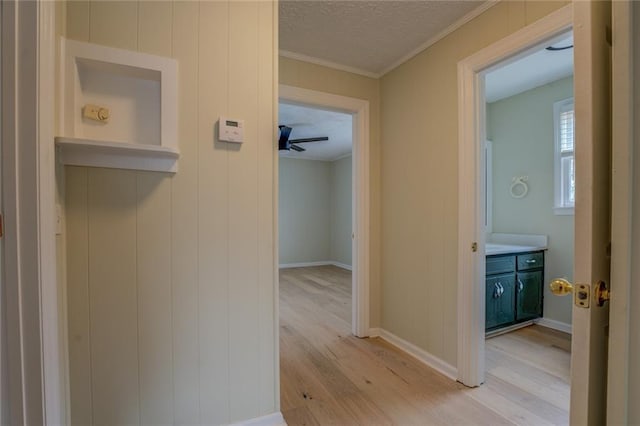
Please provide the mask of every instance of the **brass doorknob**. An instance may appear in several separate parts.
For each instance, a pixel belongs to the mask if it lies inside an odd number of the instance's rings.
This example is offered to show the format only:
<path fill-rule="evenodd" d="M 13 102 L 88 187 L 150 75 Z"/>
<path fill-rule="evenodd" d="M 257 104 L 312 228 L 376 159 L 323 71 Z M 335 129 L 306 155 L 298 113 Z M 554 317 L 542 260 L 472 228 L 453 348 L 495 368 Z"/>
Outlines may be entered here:
<path fill-rule="evenodd" d="M 553 294 L 559 296 L 565 296 L 573 292 L 574 286 L 570 282 L 563 278 L 558 278 L 553 280 L 550 284 L 550 289 Z"/>

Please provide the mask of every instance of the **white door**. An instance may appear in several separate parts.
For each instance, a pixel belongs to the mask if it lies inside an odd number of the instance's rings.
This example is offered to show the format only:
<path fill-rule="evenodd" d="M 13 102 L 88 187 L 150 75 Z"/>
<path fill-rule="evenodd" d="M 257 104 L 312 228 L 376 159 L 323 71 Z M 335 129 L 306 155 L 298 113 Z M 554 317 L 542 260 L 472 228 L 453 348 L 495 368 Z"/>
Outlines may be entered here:
<path fill-rule="evenodd" d="M 584 283 L 591 294 L 587 297 L 588 307 L 573 305 L 573 325 L 571 371 L 571 398 L 570 421 L 572 425 L 606 425 L 606 394 L 607 348 L 609 313 L 608 302 L 601 306 L 595 299 L 595 290 L 599 280 L 609 284 L 610 276 L 611 196 L 611 121 L 610 84 L 611 48 L 610 44 L 611 2 L 574 2 L 575 120 L 576 207 L 575 212 L 575 257 L 574 272 L 575 302 L 580 301 L 579 287 Z"/>

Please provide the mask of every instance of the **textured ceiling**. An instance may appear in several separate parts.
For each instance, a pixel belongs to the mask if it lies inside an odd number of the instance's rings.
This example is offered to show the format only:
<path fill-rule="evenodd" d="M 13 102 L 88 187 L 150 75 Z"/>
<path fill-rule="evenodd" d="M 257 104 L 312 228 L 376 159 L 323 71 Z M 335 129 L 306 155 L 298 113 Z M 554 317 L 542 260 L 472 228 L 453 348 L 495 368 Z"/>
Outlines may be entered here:
<path fill-rule="evenodd" d="M 280 157 L 332 161 L 351 153 L 352 149 L 352 116 L 349 114 L 296 105 L 281 103 L 279 105 L 279 124 L 286 125 L 293 128 L 289 139 L 309 138 L 325 136 L 329 137 L 329 141 L 323 141 L 299 144 L 307 150 L 303 152 L 289 151 L 279 151 Z"/>
<path fill-rule="evenodd" d="M 484 5 L 482 1 L 445 1 L 423 0 L 419 1 L 391 0 L 366 1 L 360 0 L 340 1 L 324 0 L 280 0 L 279 29 L 280 50 L 363 71 L 375 75 L 380 75 L 473 10 Z"/>

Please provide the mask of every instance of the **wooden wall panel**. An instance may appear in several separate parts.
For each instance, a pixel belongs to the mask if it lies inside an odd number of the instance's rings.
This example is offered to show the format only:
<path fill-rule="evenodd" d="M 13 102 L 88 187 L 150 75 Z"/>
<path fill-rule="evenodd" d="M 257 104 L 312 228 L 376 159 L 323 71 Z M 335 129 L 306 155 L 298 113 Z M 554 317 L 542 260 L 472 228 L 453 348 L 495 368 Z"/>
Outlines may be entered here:
<path fill-rule="evenodd" d="M 69 369 L 70 399 L 72 425 L 84 425 L 92 423 L 92 396 L 90 343 L 89 280 L 89 267 L 87 199 L 87 168 L 67 167 L 65 179 L 67 183 L 65 194 L 66 231 L 67 247 L 73 250 L 67 257 L 67 305 Z"/>
<path fill-rule="evenodd" d="M 130 1 L 89 1 L 90 22 L 89 27 L 90 33 L 90 42 L 124 49 L 137 50 L 138 40 L 138 11 L 139 7 L 138 2 Z"/>
<path fill-rule="evenodd" d="M 277 121 L 276 106 L 272 110 L 259 109 L 256 145 L 258 150 L 257 168 L 258 172 L 258 209 L 260 213 L 258 219 L 258 284 L 259 308 L 258 329 L 260 357 L 258 384 L 257 388 L 261 397 L 259 407 L 261 412 L 267 412 L 273 403 L 269 396 L 274 393 L 279 402 L 279 388 L 276 384 L 279 379 L 277 364 L 279 359 L 276 351 L 272 349 L 272 342 L 277 341 L 278 311 L 270 306 L 277 306 L 277 294 L 272 283 L 278 282 L 277 269 L 274 271 L 273 265 L 277 263 L 275 233 L 277 216 L 275 218 L 275 189 L 278 181 L 274 167 L 278 154 L 271 142 L 276 140 L 277 134 L 273 125 Z M 270 100 L 276 105 L 277 63 L 273 62 L 270 46 L 274 44 L 275 35 L 272 30 L 277 11 L 267 2 L 261 2 L 259 7 L 258 78 L 258 100 L 261 105 Z"/>
<path fill-rule="evenodd" d="M 259 339 L 251 340 L 242 337 L 254 333 L 258 323 L 258 207 L 257 203 L 258 175 L 257 119 L 245 121 L 244 134 L 246 143 L 241 146 L 230 144 L 226 147 L 229 158 L 229 210 L 235 213 L 230 215 L 228 224 L 229 240 L 229 282 L 235 284 L 229 287 L 229 304 L 234 308 L 229 311 L 229 340 L 230 353 L 235 354 L 230 359 L 229 371 L 230 377 L 230 420 L 235 421 L 242 419 L 244 413 L 252 413 L 251 418 L 258 415 L 259 400 L 255 380 L 258 375 L 258 357 L 251 355 L 259 353 Z M 257 69 L 258 65 L 258 9 L 254 3 L 231 2 L 229 14 L 229 69 L 238 71 L 229 74 L 228 84 L 230 91 L 228 109 L 230 117 L 258 117 L 259 110 Z"/>
<path fill-rule="evenodd" d="M 136 209 L 137 205 L 136 188 L 136 172 L 102 169 L 89 169 L 88 174 L 88 248 L 89 270 L 89 295 L 92 381 L 93 393 L 93 423 L 97 425 L 134 424 L 139 421 L 139 404 L 138 311 L 136 278 L 137 274 L 136 247 Z M 77 254 L 71 251 L 69 258 L 73 262 Z"/>
<path fill-rule="evenodd" d="M 173 48 L 174 56 L 179 62 L 179 76 L 178 99 L 180 147 L 179 172 L 172 179 L 171 233 L 172 237 L 171 257 L 172 267 L 172 279 L 174 402 L 175 424 L 199 424 L 199 382 L 198 305 L 199 301 L 198 284 L 198 187 L 198 94 L 199 6 L 197 2 L 176 2 L 173 9 Z"/>
<path fill-rule="evenodd" d="M 70 345 L 72 389 L 71 413 L 78 424 L 225 424 L 271 413 L 277 410 L 276 338 L 274 230 L 275 96 L 274 4 L 269 2 L 146 2 L 93 1 L 68 3 L 66 34 L 71 38 L 177 58 L 179 79 L 179 173 L 173 174 L 100 169 L 70 168 L 67 172 L 69 295 L 69 332 L 82 337 Z M 217 120 L 223 115 L 246 120 L 246 143 L 241 146 L 217 141 Z"/>
<path fill-rule="evenodd" d="M 141 1 L 139 5 L 137 18 L 138 22 L 137 32 L 138 40 L 138 50 L 148 53 L 165 56 L 171 56 L 172 52 L 173 8 L 173 3 L 168 1 Z"/>
<path fill-rule="evenodd" d="M 202 2 L 200 6 L 199 41 L 199 70 L 198 74 L 199 92 L 212 94 L 206 97 L 200 96 L 198 102 L 198 163 L 199 181 L 198 192 L 199 214 L 198 222 L 199 290 L 200 400 L 200 419 L 211 419 L 216 423 L 229 422 L 229 333 L 228 316 L 230 308 L 229 301 L 228 246 L 229 242 L 228 223 L 231 212 L 228 203 L 228 176 L 229 170 L 227 144 L 217 142 L 214 137 L 214 124 L 220 115 L 227 111 L 229 65 L 227 60 L 229 52 L 228 31 L 228 4 L 224 2 Z"/>
<path fill-rule="evenodd" d="M 140 420 L 142 424 L 173 424 L 173 404 L 168 403 L 173 399 L 172 320 L 171 249 L 171 234 L 169 226 L 171 219 L 171 194 L 170 177 L 157 173 L 138 172 L 136 178 L 136 193 L 137 199 L 136 234 L 138 329 L 140 403 Z"/>

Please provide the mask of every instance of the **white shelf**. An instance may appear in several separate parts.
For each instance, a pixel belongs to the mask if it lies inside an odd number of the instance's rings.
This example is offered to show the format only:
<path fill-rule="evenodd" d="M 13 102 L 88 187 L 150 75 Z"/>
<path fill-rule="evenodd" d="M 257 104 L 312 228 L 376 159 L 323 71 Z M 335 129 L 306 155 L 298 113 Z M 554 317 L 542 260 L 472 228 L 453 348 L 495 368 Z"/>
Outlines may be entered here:
<path fill-rule="evenodd" d="M 62 38 L 61 96 L 60 133 L 56 139 L 57 153 L 62 164 L 166 172 L 176 172 L 179 154 L 177 135 L 177 79 L 178 65 L 175 59 L 66 39 Z M 84 117 L 83 108 L 88 105 L 97 105 L 110 110 L 109 121 L 99 122 Z"/>
<path fill-rule="evenodd" d="M 98 140 L 66 137 L 55 137 L 55 143 L 57 148 L 59 161 L 63 164 L 68 165 L 113 168 L 149 171 L 176 172 L 179 153 L 177 149 L 161 146 Z"/>

